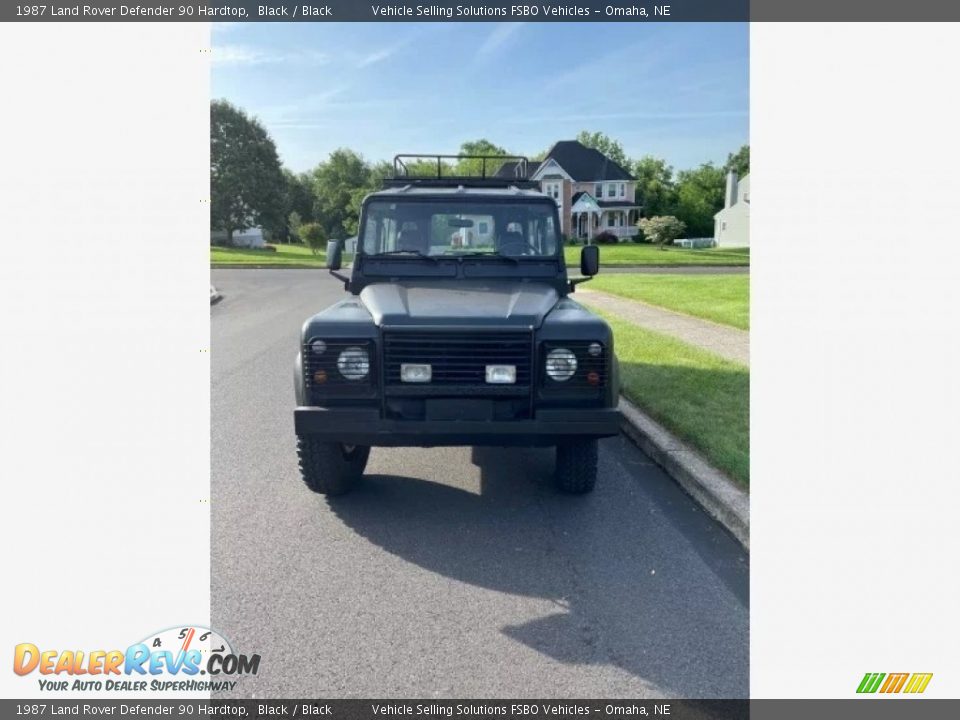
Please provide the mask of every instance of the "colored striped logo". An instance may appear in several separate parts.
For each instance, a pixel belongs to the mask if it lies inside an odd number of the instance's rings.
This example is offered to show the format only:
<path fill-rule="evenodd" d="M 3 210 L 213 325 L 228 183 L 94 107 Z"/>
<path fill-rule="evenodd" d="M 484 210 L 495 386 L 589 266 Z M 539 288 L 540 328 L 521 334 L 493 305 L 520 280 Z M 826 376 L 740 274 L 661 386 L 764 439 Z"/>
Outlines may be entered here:
<path fill-rule="evenodd" d="M 871 673 L 867 672 L 855 692 L 862 694 L 883 693 L 883 694 L 900 693 L 918 694 L 923 693 L 933 676 L 933 673 Z"/>

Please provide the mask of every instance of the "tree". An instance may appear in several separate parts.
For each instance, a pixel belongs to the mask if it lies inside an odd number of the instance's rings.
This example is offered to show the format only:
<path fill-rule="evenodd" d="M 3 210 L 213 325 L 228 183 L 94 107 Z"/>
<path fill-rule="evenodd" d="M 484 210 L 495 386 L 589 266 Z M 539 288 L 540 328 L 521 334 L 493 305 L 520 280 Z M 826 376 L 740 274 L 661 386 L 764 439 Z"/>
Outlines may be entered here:
<path fill-rule="evenodd" d="M 646 216 L 669 215 L 675 211 L 676 203 L 676 189 L 673 179 L 673 168 L 662 159 L 647 155 L 643 157 L 634 164 L 633 173 L 637 179 L 636 188 L 636 202 L 643 206 L 643 211 Z"/>
<path fill-rule="evenodd" d="M 588 147 L 598 150 L 622 167 L 626 169 L 630 164 L 620 143 L 601 132 L 597 132 L 591 133 L 587 131 L 581 131 L 577 136 L 576 140 Z"/>
<path fill-rule="evenodd" d="M 311 222 L 313 218 L 314 197 L 312 183 L 309 173 L 296 174 L 284 168 L 284 175 L 286 184 L 287 208 L 289 212 L 295 212 L 302 218 L 303 222 Z"/>
<path fill-rule="evenodd" d="M 727 161 L 724 167 L 724 175 L 731 170 L 736 172 L 739 178 L 741 178 L 750 173 L 750 145 L 744 145 L 735 153 L 729 154 Z"/>
<path fill-rule="evenodd" d="M 310 248 L 312 252 L 315 256 L 325 249 L 328 236 L 323 226 L 318 223 L 308 223 L 301 226 L 298 230 L 298 234 L 306 245 Z"/>
<path fill-rule="evenodd" d="M 284 181 L 275 145 L 261 124 L 243 111 L 224 100 L 211 102 L 211 228 L 227 232 L 227 244 L 231 246 L 234 231 L 259 225 L 269 229 L 277 228 L 284 220 Z"/>
<path fill-rule="evenodd" d="M 662 251 L 665 244 L 671 243 L 682 235 L 685 229 L 685 224 L 680 220 L 673 216 L 658 216 L 649 218 L 642 218 L 638 223 L 638 225 L 646 237 L 655 243 L 659 245 Z"/>
<path fill-rule="evenodd" d="M 320 163 L 310 174 L 314 197 L 313 214 L 315 221 L 321 224 L 328 238 L 342 238 L 355 234 L 357 230 L 359 208 L 362 198 L 370 191 L 371 175 L 370 168 L 360 155 L 348 149 L 342 148 L 333 152 L 326 162 Z"/>
<path fill-rule="evenodd" d="M 503 162 L 491 161 L 484 161 L 476 159 L 466 159 L 458 162 L 454 169 L 454 174 L 466 176 L 480 176 L 484 169 L 488 177 L 496 173 Z M 509 154 L 507 150 L 485 139 L 473 141 L 468 141 L 461 144 L 458 154 L 465 155 L 484 155 L 503 156 Z"/>
<path fill-rule="evenodd" d="M 295 211 L 291 211 L 288 215 L 287 219 L 288 237 L 291 242 L 303 242 L 303 240 L 300 236 L 299 232 L 301 227 L 304 223 L 300 215 Z"/>
<path fill-rule="evenodd" d="M 713 235 L 714 225 L 714 215 L 723 207 L 725 175 L 724 170 L 711 163 L 706 163 L 695 169 L 678 173 L 676 216 L 685 223 L 691 237 L 707 237 Z"/>

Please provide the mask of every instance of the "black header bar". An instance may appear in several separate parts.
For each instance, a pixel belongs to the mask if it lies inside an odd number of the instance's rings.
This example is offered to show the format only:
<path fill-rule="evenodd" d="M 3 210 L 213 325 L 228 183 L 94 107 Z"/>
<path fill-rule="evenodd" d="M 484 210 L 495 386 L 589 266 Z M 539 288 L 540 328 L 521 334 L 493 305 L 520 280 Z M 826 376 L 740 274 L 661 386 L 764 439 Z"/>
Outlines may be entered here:
<path fill-rule="evenodd" d="M 960 20 L 960 3 L 941 0 L 748 0 L 543 0 L 537 2 L 523 2 L 516 0 L 437 0 L 422 2 L 407 0 L 335 0 L 299 2 L 284 0 L 190 2 L 186 0 L 143 0 L 139 2 L 122 2 L 115 0 L 91 0 L 78 2 L 0 3 L 0 21 L 61 22 L 107 21 L 230 22 L 630 22 L 859 21 L 943 21 Z"/>
<path fill-rule="evenodd" d="M 341 700 L 289 699 L 228 700 L 86 699 L 80 693 L 75 699 L 0 699 L 0 717 L 67 718 L 74 720 L 110 718 L 221 718 L 301 718 L 305 720 L 530 720 L 580 720 L 617 718 L 627 720 L 806 720 L 810 718 L 842 718 L 846 720 L 934 720 L 959 716 L 960 700 L 910 698 L 821 700 L 505 700 L 371 700 Z"/>

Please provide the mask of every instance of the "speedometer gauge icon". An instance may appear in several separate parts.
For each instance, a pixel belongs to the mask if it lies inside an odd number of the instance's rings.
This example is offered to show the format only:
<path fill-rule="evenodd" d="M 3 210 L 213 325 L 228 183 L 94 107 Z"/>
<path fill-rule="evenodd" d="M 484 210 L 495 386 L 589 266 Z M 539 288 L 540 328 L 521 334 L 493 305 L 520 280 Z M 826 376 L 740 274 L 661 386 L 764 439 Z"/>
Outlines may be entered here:
<path fill-rule="evenodd" d="M 220 633 L 208 627 L 200 625 L 185 625 L 171 627 L 149 635 L 139 642 L 148 646 L 151 652 L 170 652 L 173 657 L 184 655 L 190 651 L 197 651 L 201 653 L 202 660 L 198 665 L 202 668 L 206 668 L 210 657 L 215 654 L 225 656 L 234 654 L 232 646 Z M 206 674 L 205 670 L 201 670 L 199 674 Z"/>

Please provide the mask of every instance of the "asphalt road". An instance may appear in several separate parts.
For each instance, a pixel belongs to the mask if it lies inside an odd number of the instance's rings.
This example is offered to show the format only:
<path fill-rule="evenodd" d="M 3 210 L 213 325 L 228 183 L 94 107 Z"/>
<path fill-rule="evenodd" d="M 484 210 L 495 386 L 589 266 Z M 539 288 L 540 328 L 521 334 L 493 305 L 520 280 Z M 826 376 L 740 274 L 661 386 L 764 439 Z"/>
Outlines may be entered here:
<path fill-rule="evenodd" d="M 748 556 L 632 443 L 620 437 L 602 441 L 598 490 L 586 497 L 561 496 L 551 487 L 552 451 L 489 448 L 373 449 L 363 483 L 350 495 L 330 501 L 309 491 L 298 478 L 293 429 L 293 362 L 302 320 L 341 296 L 341 286 L 323 272 L 293 270 L 213 270 L 213 281 L 225 298 L 211 309 L 212 359 L 211 623 L 241 651 L 262 655 L 259 675 L 243 679 L 231 695 L 250 697 L 736 697 L 748 695 Z"/>

